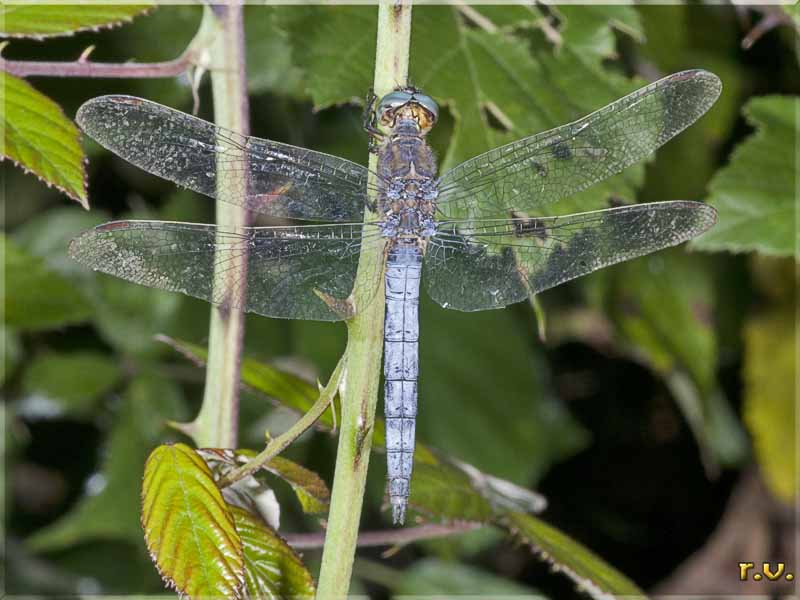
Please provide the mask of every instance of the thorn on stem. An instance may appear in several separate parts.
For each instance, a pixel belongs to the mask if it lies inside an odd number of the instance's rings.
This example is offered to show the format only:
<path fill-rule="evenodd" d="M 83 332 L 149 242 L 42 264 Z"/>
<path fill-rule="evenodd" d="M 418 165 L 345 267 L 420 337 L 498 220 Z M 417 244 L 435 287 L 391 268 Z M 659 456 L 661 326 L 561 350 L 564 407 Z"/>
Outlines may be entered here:
<path fill-rule="evenodd" d="M 77 60 L 78 63 L 84 63 L 88 62 L 89 55 L 95 50 L 95 45 L 88 45 L 83 51 L 80 55 Z"/>

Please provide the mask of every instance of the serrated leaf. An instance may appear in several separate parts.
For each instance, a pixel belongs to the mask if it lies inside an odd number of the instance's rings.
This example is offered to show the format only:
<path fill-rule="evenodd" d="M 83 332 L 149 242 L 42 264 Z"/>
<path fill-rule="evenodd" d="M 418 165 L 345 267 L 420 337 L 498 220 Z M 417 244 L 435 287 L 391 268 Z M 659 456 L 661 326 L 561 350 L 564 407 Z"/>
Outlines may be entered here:
<path fill-rule="evenodd" d="M 267 598 L 272 599 L 313 597 L 316 591 L 313 578 L 299 557 L 285 541 L 271 528 L 255 516 L 239 507 L 231 507 L 237 530 L 242 541 L 244 552 L 246 590 L 248 598 Z"/>
<path fill-rule="evenodd" d="M 611 53 L 614 43 L 613 27 L 635 34 L 642 34 L 636 15 L 629 7 L 596 8 L 589 14 L 581 10 L 568 11 L 561 27 L 575 34 L 557 50 L 553 45 L 537 45 L 532 54 L 529 40 L 505 30 L 487 31 L 473 27 L 461 8 L 424 6 L 415 8 L 409 80 L 449 109 L 456 121 L 440 167 L 443 171 L 462 161 L 507 142 L 575 120 L 633 90 L 637 85 L 604 69 L 601 61 Z M 317 109 L 361 99 L 357 91 L 370 89 L 376 30 L 373 7 L 295 7 L 278 13 L 278 23 L 288 32 L 295 61 L 305 72 L 309 91 Z M 559 204 L 560 214 L 576 206 L 583 210 L 604 206 L 610 191 L 630 200 L 644 173 L 639 165 L 579 195 L 568 204 Z M 445 146 L 436 127 L 431 135 L 434 146 Z M 348 45 L 331 45 L 335 39 L 348 39 Z M 511 19 L 528 20 L 515 10 Z M 498 127 L 490 122 L 489 114 L 502 125 Z"/>
<path fill-rule="evenodd" d="M 262 467 L 263 470 L 270 472 L 284 480 L 291 486 L 303 508 L 304 512 L 315 514 L 327 512 L 330 499 L 330 492 L 324 481 L 314 472 L 290 460 L 277 455 Z M 217 480 L 235 467 L 242 465 L 256 456 L 255 451 L 244 449 L 234 451 L 226 449 L 201 449 L 197 452 L 204 458 L 214 473 Z"/>
<path fill-rule="evenodd" d="M 98 400 L 120 382 L 122 371 L 118 362 L 107 356 L 96 352 L 75 352 L 67 353 L 50 352 L 37 355 L 24 372 L 22 380 L 22 391 L 26 396 L 18 410 L 27 416 L 53 417 L 66 415 L 73 418 L 84 418 L 92 416 Z"/>
<path fill-rule="evenodd" d="M 475 492 L 468 477 L 463 473 L 447 465 L 433 465 L 415 462 L 412 474 L 411 490 L 409 498 L 409 506 L 428 517 L 487 523 L 494 517 L 493 508 L 486 498 Z"/>
<path fill-rule="evenodd" d="M 795 453 L 791 452 L 796 440 L 795 422 L 796 340 L 796 322 L 793 307 L 789 305 L 750 319 L 745 328 L 744 333 L 746 350 L 744 371 L 745 385 L 744 419 L 752 436 L 757 459 L 766 482 L 773 493 L 787 504 L 793 505 L 796 489 L 796 464 Z"/>
<path fill-rule="evenodd" d="M 91 307 L 80 290 L 71 283 L 50 269 L 41 258 L 26 253 L 4 234 L 0 234 L 0 251 L 4 253 L 5 275 L 5 283 L 2 295 L 5 308 L 5 324 L 24 330 L 39 330 L 56 328 L 84 321 L 91 317 Z"/>
<path fill-rule="evenodd" d="M 418 440 L 415 447 L 410 504 L 427 515 L 485 522 L 510 510 L 542 510 L 544 506 L 541 496 L 504 480 L 486 475 L 476 468 L 468 464 L 440 457 Z M 241 378 L 243 383 L 278 400 L 287 407 L 303 412 L 307 411 L 318 397 L 318 389 L 303 379 L 252 359 L 244 358 L 242 362 Z M 164 339 L 177 350 L 196 362 L 204 361 L 207 353 L 204 347 L 181 341 Z M 384 424 L 382 419 L 376 418 L 372 444 L 379 452 L 385 447 Z M 327 428 L 333 425 L 329 410 L 318 421 Z"/>
<path fill-rule="evenodd" d="M 294 62 L 305 71 L 306 87 L 318 109 L 355 100 L 361 100 L 360 94 L 366 94 L 372 83 L 376 38 L 376 25 L 377 7 L 340 6 L 324 7 L 283 7 L 275 13 L 276 25 L 288 33 Z"/>
<path fill-rule="evenodd" d="M 122 396 L 122 403 L 104 450 L 105 459 L 101 469 L 87 483 L 85 496 L 63 517 L 35 533 L 26 543 L 33 551 L 55 551 L 89 541 L 104 540 L 119 540 L 141 545 L 142 531 L 138 516 L 140 508 L 139 495 L 142 475 L 149 448 L 157 444 L 166 420 L 184 417 L 180 388 L 173 382 L 151 373 L 144 373 L 132 381 Z"/>
<path fill-rule="evenodd" d="M 767 96 L 751 99 L 743 111 L 749 122 L 756 128 L 756 132 L 733 151 L 729 164 L 718 172 L 711 183 L 708 202 L 718 210 L 718 223 L 692 243 L 695 247 L 704 250 L 742 252 L 754 251 L 773 256 L 794 256 L 800 246 L 800 229 L 796 228 L 797 206 L 795 183 L 795 159 L 798 134 L 797 114 L 800 109 L 800 98 L 787 96 Z"/>
<path fill-rule="evenodd" d="M 79 132 L 74 123 L 66 117 L 60 107 L 25 81 L 0 71 L 0 106 L 5 107 L 0 116 L 0 128 L 3 132 L 3 141 L 0 147 L 0 160 L 7 158 L 27 172 L 31 172 L 49 186 L 53 186 L 88 209 L 88 202 L 84 153 L 79 142 Z"/>
<path fill-rule="evenodd" d="M 148 549 L 162 577 L 180 593 L 193 598 L 211 597 L 242 598 L 245 570 L 242 541 L 236 529 L 233 516 L 215 483 L 211 472 L 200 456 L 186 444 L 160 445 L 150 455 L 146 463 L 142 489 L 142 524 Z"/>
<path fill-rule="evenodd" d="M 152 3 L 144 2 L 138 5 L 113 4 L 103 5 L 98 4 L 86 5 L 38 5 L 34 3 L 0 7 L 0 37 L 26 37 L 38 39 L 46 37 L 70 35 L 80 31 L 103 29 L 121 25 L 153 7 Z"/>
<path fill-rule="evenodd" d="M 579 589 L 595 599 L 606 600 L 610 597 L 631 596 L 646 598 L 645 594 L 631 581 L 585 547 L 555 528 L 532 516 L 521 513 L 513 513 L 504 524 L 523 543 L 529 546 L 543 560 L 549 563 L 554 571 L 559 571 L 574 581 Z"/>

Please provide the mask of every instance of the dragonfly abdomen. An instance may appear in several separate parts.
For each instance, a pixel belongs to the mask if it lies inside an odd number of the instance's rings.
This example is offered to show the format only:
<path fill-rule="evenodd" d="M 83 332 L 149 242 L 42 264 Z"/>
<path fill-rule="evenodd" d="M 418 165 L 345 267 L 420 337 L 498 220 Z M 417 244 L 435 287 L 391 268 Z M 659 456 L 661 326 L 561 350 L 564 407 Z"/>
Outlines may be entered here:
<path fill-rule="evenodd" d="M 419 325 L 418 320 L 419 287 L 421 272 L 422 253 L 415 242 L 405 242 L 402 238 L 396 240 L 389 251 L 385 275 L 386 307 L 384 334 L 384 357 L 387 470 L 390 500 L 394 524 L 403 524 L 409 494 L 413 459 L 417 402 L 418 356 Z"/>

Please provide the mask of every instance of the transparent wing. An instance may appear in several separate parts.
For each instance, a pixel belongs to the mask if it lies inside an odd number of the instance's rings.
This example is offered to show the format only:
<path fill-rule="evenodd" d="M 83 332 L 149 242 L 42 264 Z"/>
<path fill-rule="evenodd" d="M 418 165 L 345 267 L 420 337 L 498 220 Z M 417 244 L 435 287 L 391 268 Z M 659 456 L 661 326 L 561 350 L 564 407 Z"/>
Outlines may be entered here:
<path fill-rule="evenodd" d="M 86 102 L 78 111 L 77 121 L 83 130 L 98 142 L 121 157 L 144 170 L 211 197 L 217 197 L 218 186 L 225 191 L 221 196 L 227 201 L 254 211 L 274 216 L 317 221 L 361 221 L 367 197 L 367 169 L 351 161 L 306 149 L 253 137 L 247 137 L 162 105 L 131 96 L 102 96 Z"/>
<path fill-rule="evenodd" d="M 511 219 L 444 223 L 428 243 L 423 268 L 423 277 L 431 297 L 443 307 L 466 311 L 500 308 L 526 299 L 531 295 L 604 267 L 684 242 L 707 230 L 716 221 L 716 212 L 712 207 L 696 202 L 675 201 L 635 205 L 558 217 Z"/>
<path fill-rule="evenodd" d="M 536 207 L 567 197 L 615 174 L 644 158 L 694 122 L 715 102 L 721 91 L 721 81 L 713 74 L 699 69 L 673 74 L 626 96 L 573 123 L 499 147 L 467 161 L 446 172 L 440 179 L 438 207 L 442 214 L 451 219 L 502 218 L 509 216 L 509 210 L 535 211 Z"/>
<path fill-rule="evenodd" d="M 104 224 L 83 233 L 71 242 L 69 251 L 72 258 L 90 268 L 150 287 L 179 292 L 217 304 L 241 307 L 248 311 L 271 317 L 328 321 L 344 320 L 372 299 L 380 280 L 378 272 L 370 280 L 369 288 L 353 290 L 361 246 L 385 243 L 378 230 L 360 223 L 312 226 L 239 228 L 224 230 L 211 225 L 155 221 L 119 221 Z M 247 252 L 247 273 L 239 278 L 231 274 L 231 265 Z M 227 284 L 214 286 L 215 276 Z M 246 293 L 242 299 L 241 289 L 246 282 Z"/>

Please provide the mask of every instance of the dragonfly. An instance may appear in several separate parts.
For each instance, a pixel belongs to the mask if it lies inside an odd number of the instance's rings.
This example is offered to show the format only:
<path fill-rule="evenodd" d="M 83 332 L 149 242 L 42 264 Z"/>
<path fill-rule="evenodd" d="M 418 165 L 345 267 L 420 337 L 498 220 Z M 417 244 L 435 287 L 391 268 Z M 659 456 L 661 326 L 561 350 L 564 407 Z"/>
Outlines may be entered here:
<path fill-rule="evenodd" d="M 364 120 L 372 151 L 378 155 L 375 170 L 332 155 L 237 133 L 145 99 L 118 95 L 97 97 L 80 106 L 76 119 L 84 131 L 102 145 L 143 170 L 200 193 L 279 220 L 278 226 L 232 227 L 177 222 L 131 220 L 108 222 L 81 234 L 70 243 L 70 256 L 89 268 L 147 286 L 178 292 L 269 317 L 329 321 L 348 320 L 373 301 L 383 279 L 385 295 L 384 346 L 384 389 L 388 493 L 394 524 L 404 524 L 410 491 L 417 411 L 418 349 L 419 339 L 418 308 L 421 280 L 431 298 L 444 308 L 465 311 L 499 309 L 601 268 L 685 242 L 709 229 L 716 222 L 716 210 L 700 202 L 680 201 L 634 204 L 559 216 L 541 216 L 544 207 L 581 191 L 640 161 L 701 117 L 721 95 L 721 81 L 711 72 L 691 69 L 662 78 L 576 121 L 487 151 L 438 175 L 435 155 L 425 138 L 440 115 L 435 100 L 417 89 L 405 85 L 370 103 Z M 227 280 L 237 293 L 213 283 L 237 261 L 246 261 L 246 270 Z M 357 278 L 360 254 L 373 250 L 383 261 Z"/>

